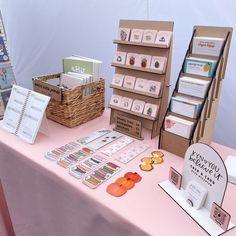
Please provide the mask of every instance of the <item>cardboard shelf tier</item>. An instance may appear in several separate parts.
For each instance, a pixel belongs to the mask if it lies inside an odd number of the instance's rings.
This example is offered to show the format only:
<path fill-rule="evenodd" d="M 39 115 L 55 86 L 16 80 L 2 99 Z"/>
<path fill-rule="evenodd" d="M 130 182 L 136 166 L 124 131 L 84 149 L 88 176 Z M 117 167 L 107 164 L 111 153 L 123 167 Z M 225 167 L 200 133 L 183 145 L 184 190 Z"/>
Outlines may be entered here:
<path fill-rule="evenodd" d="M 157 44 L 145 43 L 131 42 L 129 41 L 115 40 L 114 39 L 113 43 L 116 44 L 131 45 L 143 47 L 147 47 L 160 48 L 166 49 L 169 48 L 164 45 Z"/>

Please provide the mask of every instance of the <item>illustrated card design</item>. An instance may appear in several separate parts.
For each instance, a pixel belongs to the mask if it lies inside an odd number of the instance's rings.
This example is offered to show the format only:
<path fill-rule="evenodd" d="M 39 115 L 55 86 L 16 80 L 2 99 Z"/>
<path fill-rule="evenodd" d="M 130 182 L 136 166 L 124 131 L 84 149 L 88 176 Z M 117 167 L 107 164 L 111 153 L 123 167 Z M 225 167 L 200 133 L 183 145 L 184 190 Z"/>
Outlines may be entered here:
<path fill-rule="evenodd" d="M 127 53 L 126 64 L 126 65 L 135 66 L 139 66 L 139 55 L 135 53 Z"/>
<path fill-rule="evenodd" d="M 157 34 L 155 44 L 162 45 L 166 47 L 169 47 L 170 45 L 170 44 L 172 37 L 172 32 L 170 31 L 158 31 Z"/>
<path fill-rule="evenodd" d="M 115 55 L 114 62 L 120 64 L 125 64 L 126 58 L 127 53 L 125 52 L 117 51 Z"/>
<path fill-rule="evenodd" d="M 120 106 L 121 102 L 122 96 L 114 94 L 111 96 L 111 98 L 110 105 L 119 106 Z"/>
<path fill-rule="evenodd" d="M 1 93 L 2 100 L 5 107 L 6 109 L 11 93 L 11 89 L 6 89 L 8 90 L 3 90 Z"/>
<path fill-rule="evenodd" d="M 146 92 L 152 94 L 156 95 L 158 96 L 160 92 L 161 86 L 161 82 L 157 81 L 148 80 L 147 83 L 147 88 Z"/>
<path fill-rule="evenodd" d="M 4 62 L 9 61 L 9 58 L 6 48 L 4 41 L 3 36 L 0 36 L 0 62 Z"/>
<path fill-rule="evenodd" d="M 166 68 L 167 60 L 167 58 L 166 57 L 154 56 L 153 55 L 151 62 L 150 69 L 156 70 L 160 72 L 160 73 L 164 73 Z"/>
<path fill-rule="evenodd" d="M 120 107 L 127 110 L 130 110 L 132 105 L 133 99 L 127 97 L 123 97 L 121 101 Z"/>
<path fill-rule="evenodd" d="M 15 79 L 12 67 L 11 67 L 10 63 L 3 63 L 1 64 L 0 65 L 0 89 L 4 89 L 12 87 L 13 84 L 15 84 Z"/>
<path fill-rule="evenodd" d="M 119 28 L 118 35 L 118 40 L 127 41 L 129 41 L 130 33 L 131 32 L 130 28 Z"/>
<path fill-rule="evenodd" d="M 120 74 L 114 74 L 113 77 L 111 84 L 115 85 L 116 86 L 120 86 L 121 87 L 123 83 L 124 77 L 124 75 Z"/>
<path fill-rule="evenodd" d="M 169 172 L 169 181 L 174 184 L 177 188 L 178 189 L 180 189 L 181 188 L 182 176 L 179 172 L 172 167 L 170 167 Z"/>
<path fill-rule="evenodd" d="M 130 41 L 133 42 L 141 42 L 142 40 L 143 34 L 143 30 L 141 29 L 132 29 L 131 34 Z"/>
<path fill-rule="evenodd" d="M 131 110 L 132 111 L 139 113 L 143 114 L 142 113 L 145 105 L 145 102 L 140 100 L 134 100 L 133 103 Z"/>
<path fill-rule="evenodd" d="M 144 30 L 143 35 L 142 42 L 145 43 L 153 43 L 154 45 L 156 37 L 157 33 L 157 30 L 153 30 L 147 29 L 148 30 Z"/>
<path fill-rule="evenodd" d="M 134 85 L 135 85 L 136 78 L 132 76 L 125 76 L 124 80 L 123 87 L 130 89 L 134 89 Z"/>
<path fill-rule="evenodd" d="M 0 95 L 0 118 L 2 118 L 4 114 L 5 108 L 4 104 L 3 103 L 2 97 Z"/>
<path fill-rule="evenodd" d="M 134 89 L 142 92 L 146 92 L 147 88 L 147 80 L 141 78 L 137 78 L 136 81 Z"/>
<path fill-rule="evenodd" d="M 145 68 L 149 68 L 151 63 L 151 57 L 152 59 L 151 55 L 146 55 L 140 54 L 139 57 L 139 67 Z"/>
<path fill-rule="evenodd" d="M 157 117 L 158 109 L 158 105 L 153 104 L 149 103 L 146 103 L 144 109 L 143 114 L 149 116 L 156 118 Z"/>

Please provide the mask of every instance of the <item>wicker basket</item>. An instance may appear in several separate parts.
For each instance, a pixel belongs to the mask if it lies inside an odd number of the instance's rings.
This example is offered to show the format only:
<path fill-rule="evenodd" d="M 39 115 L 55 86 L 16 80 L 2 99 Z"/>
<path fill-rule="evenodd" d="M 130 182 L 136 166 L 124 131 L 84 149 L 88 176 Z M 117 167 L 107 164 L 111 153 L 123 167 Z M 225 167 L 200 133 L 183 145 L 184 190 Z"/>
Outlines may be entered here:
<path fill-rule="evenodd" d="M 51 98 L 46 111 L 47 118 L 55 121 L 68 127 L 75 127 L 102 115 L 104 110 L 104 99 L 105 83 L 103 79 L 101 79 L 98 81 L 90 83 L 73 88 L 66 89 L 58 86 L 47 83 L 47 81 L 51 79 L 60 77 L 60 73 L 43 76 L 35 77 L 31 80 L 33 80 L 33 86 L 35 91 L 42 93 L 51 97 Z M 93 92 L 89 95 L 85 96 L 83 94 L 84 89 L 88 88 Z"/>

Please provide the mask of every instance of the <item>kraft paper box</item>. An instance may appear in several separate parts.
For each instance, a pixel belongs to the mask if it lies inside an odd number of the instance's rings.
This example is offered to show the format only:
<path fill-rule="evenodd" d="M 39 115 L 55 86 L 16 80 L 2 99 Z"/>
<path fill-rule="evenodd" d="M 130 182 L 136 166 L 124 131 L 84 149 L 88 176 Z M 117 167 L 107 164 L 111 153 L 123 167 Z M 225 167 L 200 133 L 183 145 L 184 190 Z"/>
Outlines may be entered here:
<path fill-rule="evenodd" d="M 175 116 L 170 115 L 165 118 L 165 130 L 167 131 L 183 137 L 186 138 L 190 138 L 190 137 L 194 123 L 194 122 L 189 121 Z"/>
<path fill-rule="evenodd" d="M 204 98 L 206 94 L 208 87 L 210 83 L 210 81 L 209 81 L 198 79 L 193 78 L 189 77 L 181 77 L 179 80 L 178 92 L 181 93 L 185 94 L 202 98 Z"/>
<path fill-rule="evenodd" d="M 219 56 L 224 40 L 223 38 L 207 37 L 194 37 L 193 42 L 192 53 L 195 54 L 207 55 L 214 56 Z"/>
<path fill-rule="evenodd" d="M 184 72 L 186 73 L 199 75 L 201 76 L 212 77 L 215 70 L 216 65 L 216 61 L 214 60 L 204 59 L 202 58 L 188 57 L 185 59 L 184 68 Z"/>

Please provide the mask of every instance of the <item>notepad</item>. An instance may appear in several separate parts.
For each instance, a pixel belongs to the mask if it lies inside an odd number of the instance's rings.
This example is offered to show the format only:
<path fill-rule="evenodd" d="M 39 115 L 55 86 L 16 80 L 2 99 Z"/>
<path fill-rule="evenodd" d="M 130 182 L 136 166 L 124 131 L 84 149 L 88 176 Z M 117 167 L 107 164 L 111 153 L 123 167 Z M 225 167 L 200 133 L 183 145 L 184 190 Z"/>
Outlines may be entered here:
<path fill-rule="evenodd" d="M 3 120 L 3 128 L 10 132 L 15 134 L 27 142 L 32 144 L 35 140 L 36 136 L 41 124 L 43 116 L 50 98 L 50 97 L 44 95 L 27 89 L 16 85 L 13 85 L 12 91 L 8 102 Z"/>

